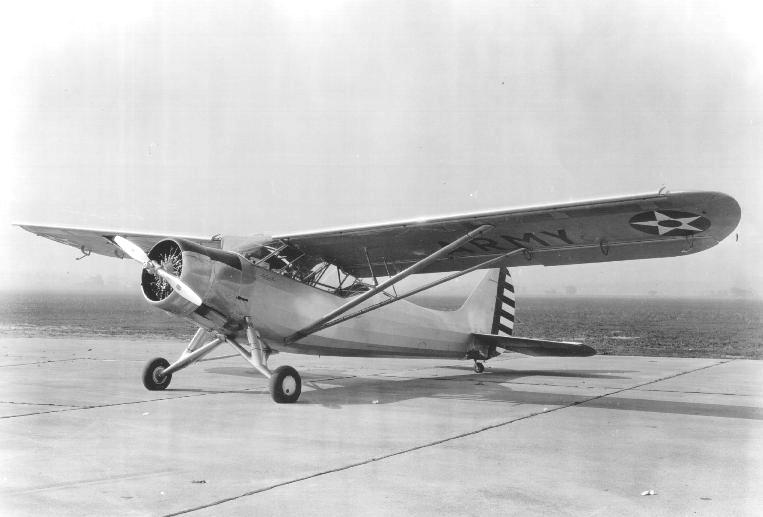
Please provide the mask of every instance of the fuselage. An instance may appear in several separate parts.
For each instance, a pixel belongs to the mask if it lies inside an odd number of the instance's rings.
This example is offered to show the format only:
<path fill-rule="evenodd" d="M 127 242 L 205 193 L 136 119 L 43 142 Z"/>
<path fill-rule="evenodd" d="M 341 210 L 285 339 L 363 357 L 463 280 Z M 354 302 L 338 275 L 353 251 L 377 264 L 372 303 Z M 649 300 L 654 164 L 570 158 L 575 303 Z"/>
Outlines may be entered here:
<path fill-rule="evenodd" d="M 447 357 L 460 358 L 465 355 L 471 331 L 462 311 L 442 311 L 425 308 L 404 299 L 308 336 L 290 345 L 284 344 L 284 338 L 312 323 L 325 314 L 346 303 L 346 299 L 258 267 L 252 269 L 253 281 L 241 282 L 238 296 L 246 300 L 246 309 L 267 344 L 273 349 L 291 353 L 375 357 Z M 360 309 L 388 298 L 383 294 L 379 294 L 360 305 Z"/>
<path fill-rule="evenodd" d="M 185 284 L 202 300 L 201 304 L 191 302 L 173 290 L 155 290 L 156 277 L 148 272 L 143 275 L 144 294 L 148 302 L 156 307 L 192 321 L 201 327 L 221 335 L 246 342 L 246 319 L 250 320 L 266 344 L 274 350 L 302 354 L 383 357 L 438 357 L 461 358 L 467 354 L 472 332 L 486 331 L 493 311 L 473 310 L 439 311 L 400 300 L 357 317 L 351 318 L 292 342 L 286 339 L 345 304 L 351 299 L 304 283 L 254 263 L 234 252 L 208 249 L 185 241 L 166 240 L 156 245 L 151 252 L 153 260 L 167 262 L 167 256 L 176 256 L 173 271 L 177 271 Z M 383 292 L 366 300 L 352 310 L 360 310 L 390 298 Z M 495 283 L 486 297 L 495 300 Z"/>

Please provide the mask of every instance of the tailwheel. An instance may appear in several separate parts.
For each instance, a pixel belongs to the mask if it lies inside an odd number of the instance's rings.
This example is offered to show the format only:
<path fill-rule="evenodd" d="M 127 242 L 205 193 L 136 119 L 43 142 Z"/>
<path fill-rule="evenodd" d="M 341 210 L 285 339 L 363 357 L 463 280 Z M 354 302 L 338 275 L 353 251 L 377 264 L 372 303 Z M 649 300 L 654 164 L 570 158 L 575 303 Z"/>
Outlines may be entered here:
<path fill-rule="evenodd" d="M 296 369 L 290 366 L 282 366 L 274 370 L 270 379 L 270 389 L 273 400 L 277 403 L 295 403 L 301 394 L 301 379 Z"/>
<path fill-rule="evenodd" d="M 479 374 L 479 373 L 483 373 L 484 369 L 484 364 L 479 362 L 475 362 L 474 369 L 475 372 Z"/>
<path fill-rule="evenodd" d="M 143 371 L 143 383 L 146 389 L 153 391 L 163 390 L 171 383 L 172 374 L 163 374 L 164 370 L 169 366 L 169 362 L 163 358 L 155 358 L 147 363 Z"/>

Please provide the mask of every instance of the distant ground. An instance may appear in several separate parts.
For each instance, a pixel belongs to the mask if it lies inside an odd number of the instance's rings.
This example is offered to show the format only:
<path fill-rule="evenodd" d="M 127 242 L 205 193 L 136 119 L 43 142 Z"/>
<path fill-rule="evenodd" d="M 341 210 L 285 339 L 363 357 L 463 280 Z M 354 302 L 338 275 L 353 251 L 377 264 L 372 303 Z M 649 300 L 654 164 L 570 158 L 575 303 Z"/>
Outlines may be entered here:
<path fill-rule="evenodd" d="M 679 357 L 738 358 L 763 359 L 763 301 L 746 299 L 679 299 L 636 297 L 595 297 L 573 296 L 555 297 L 518 295 L 515 334 L 530 337 L 577 340 L 595 348 L 600 354 Z M 450 296 L 416 301 L 433 307 L 451 309 L 458 307 L 462 300 Z"/>
<path fill-rule="evenodd" d="M 519 293 L 517 300 L 517 322 L 515 333 L 522 336 L 582 341 L 598 350 L 600 354 L 613 355 L 763 359 L 763 302 L 758 300 L 634 298 L 569 296 L 565 297 L 523 296 Z M 0 337 L 106 337 L 189 340 L 194 331 L 193 326 L 147 305 L 139 294 L 128 295 L 27 293 L 1 293 L 0 298 Z M 451 297 L 418 297 L 417 303 L 437 308 L 454 309 L 463 299 Z"/>

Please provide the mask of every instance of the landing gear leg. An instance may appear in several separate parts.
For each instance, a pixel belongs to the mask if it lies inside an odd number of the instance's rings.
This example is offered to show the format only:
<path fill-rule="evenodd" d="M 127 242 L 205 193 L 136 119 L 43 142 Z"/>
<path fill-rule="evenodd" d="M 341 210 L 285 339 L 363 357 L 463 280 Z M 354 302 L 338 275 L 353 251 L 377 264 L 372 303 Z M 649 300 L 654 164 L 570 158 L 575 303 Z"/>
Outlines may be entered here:
<path fill-rule="evenodd" d="M 228 340 L 242 357 L 269 380 L 271 396 L 276 403 L 293 403 L 297 401 L 301 393 L 301 379 L 297 370 L 289 366 L 282 366 L 271 372 L 267 366 L 267 360 L 270 354 L 270 350 L 263 342 L 259 332 L 254 325 L 251 318 L 247 317 L 247 338 L 249 346 L 248 350 L 233 339 Z"/>
<path fill-rule="evenodd" d="M 151 391 L 164 390 L 169 386 L 173 373 L 186 367 L 202 358 L 213 350 L 223 342 L 221 338 L 216 338 L 204 345 L 204 337 L 208 337 L 205 329 L 200 328 L 195 335 L 179 359 L 170 365 L 166 359 L 162 358 L 155 358 L 148 362 L 143 372 L 143 383 L 146 388 Z"/>
<path fill-rule="evenodd" d="M 484 371 L 484 364 L 476 361 L 475 359 L 474 369 L 475 373 L 483 373 Z"/>

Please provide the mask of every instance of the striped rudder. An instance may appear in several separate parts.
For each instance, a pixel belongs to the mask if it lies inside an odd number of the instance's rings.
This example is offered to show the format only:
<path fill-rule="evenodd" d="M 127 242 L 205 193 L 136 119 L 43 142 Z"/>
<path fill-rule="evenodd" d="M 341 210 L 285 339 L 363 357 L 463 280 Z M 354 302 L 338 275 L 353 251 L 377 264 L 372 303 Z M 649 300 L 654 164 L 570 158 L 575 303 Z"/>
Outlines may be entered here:
<path fill-rule="evenodd" d="M 495 303 L 493 321 L 490 334 L 505 335 L 509 336 L 513 334 L 515 315 L 515 298 L 514 287 L 508 267 L 505 267 L 500 269 L 497 285 L 496 301 Z"/>

